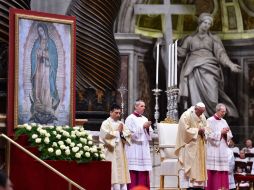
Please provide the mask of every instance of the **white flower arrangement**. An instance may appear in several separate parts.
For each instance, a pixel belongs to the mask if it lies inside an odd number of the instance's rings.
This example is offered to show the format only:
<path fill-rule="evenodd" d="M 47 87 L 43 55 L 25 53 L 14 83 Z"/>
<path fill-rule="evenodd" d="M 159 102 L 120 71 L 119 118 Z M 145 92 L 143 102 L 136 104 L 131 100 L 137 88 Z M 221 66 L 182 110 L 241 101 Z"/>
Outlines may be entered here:
<path fill-rule="evenodd" d="M 46 160 L 74 160 L 80 163 L 87 162 L 94 160 L 104 160 L 105 158 L 103 147 L 94 145 L 91 133 L 90 134 L 81 127 L 76 126 L 72 128 L 68 126 L 45 126 L 34 123 L 29 124 L 24 124 L 18 126 L 15 133 L 17 137 L 23 134 L 28 135 L 30 144 L 39 148 L 40 154 L 41 159 Z"/>

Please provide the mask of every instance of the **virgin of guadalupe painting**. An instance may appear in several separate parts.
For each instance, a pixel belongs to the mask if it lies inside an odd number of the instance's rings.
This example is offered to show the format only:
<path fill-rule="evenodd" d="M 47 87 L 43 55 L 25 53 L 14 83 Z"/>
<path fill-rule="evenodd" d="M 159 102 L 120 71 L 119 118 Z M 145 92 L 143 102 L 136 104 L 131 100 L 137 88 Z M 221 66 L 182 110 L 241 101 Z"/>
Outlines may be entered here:
<path fill-rule="evenodd" d="M 10 110 L 8 113 L 8 126 L 14 128 L 26 123 L 35 123 L 49 125 L 67 125 L 72 126 L 74 123 L 74 111 L 75 94 L 74 96 L 75 84 L 74 78 L 75 70 L 75 18 L 61 15 L 53 15 L 45 13 L 38 13 L 33 11 L 17 10 L 10 10 L 10 45 L 16 48 L 10 48 L 10 57 L 10 63 L 8 87 L 9 94 L 8 99 Z"/>
<path fill-rule="evenodd" d="M 38 36 L 36 40 L 33 45 L 31 53 L 31 73 L 32 93 L 32 97 L 30 94 L 31 109 L 30 107 L 31 116 L 29 120 L 38 123 L 52 123 L 56 120 L 58 120 L 56 116 L 55 117 L 55 112 L 60 102 L 59 96 L 56 83 L 56 79 L 58 67 L 58 54 L 56 45 L 53 39 L 51 39 L 48 32 L 48 28 L 46 24 L 41 22 L 36 25 Z"/>
<path fill-rule="evenodd" d="M 19 34 L 19 75 L 21 80 L 19 80 L 18 111 L 18 124 L 33 122 L 43 124 L 52 124 L 57 125 L 64 124 L 68 124 L 70 101 L 68 101 L 70 98 L 70 86 L 71 76 L 69 71 L 71 70 L 71 62 L 70 57 L 67 52 L 71 52 L 70 47 L 70 35 L 66 35 L 71 28 L 67 25 L 42 21 L 33 21 L 26 19 L 20 19 L 19 24 L 19 28 L 27 28 L 27 31 L 21 31 Z"/>

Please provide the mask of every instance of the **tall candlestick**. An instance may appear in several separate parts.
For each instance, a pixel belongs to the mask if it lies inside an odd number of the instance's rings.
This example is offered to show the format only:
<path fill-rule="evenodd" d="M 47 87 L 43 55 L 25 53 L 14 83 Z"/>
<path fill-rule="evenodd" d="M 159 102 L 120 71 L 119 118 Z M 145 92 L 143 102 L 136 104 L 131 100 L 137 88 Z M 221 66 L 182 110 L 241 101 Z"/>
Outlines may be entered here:
<path fill-rule="evenodd" d="M 172 53 L 171 58 L 171 85 L 173 88 L 174 82 L 173 84 L 174 78 L 174 44 L 172 44 L 172 48 L 171 55 Z"/>
<path fill-rule="evenodd" d="M 156 62 L 156 89 L 158 89 L 158 85 L 159 71 L 159 43 L 157 43 L 157 47 Z"/>
<path fill-rule="evenodd" d="M 168 88 L 172 87 L 171 86 L 170 78 L 171 70 L 171 44 L 169 44 L 168 57 Z"/>
<path fill-rule="evenodd" d="M 177 41 L 179 40 L 176 40 L 175 43 L 175 65 L 174 69 L 175 73 L 174 75 L 175 79 L 174 81 L 174 85 L 177 86 Z"/>

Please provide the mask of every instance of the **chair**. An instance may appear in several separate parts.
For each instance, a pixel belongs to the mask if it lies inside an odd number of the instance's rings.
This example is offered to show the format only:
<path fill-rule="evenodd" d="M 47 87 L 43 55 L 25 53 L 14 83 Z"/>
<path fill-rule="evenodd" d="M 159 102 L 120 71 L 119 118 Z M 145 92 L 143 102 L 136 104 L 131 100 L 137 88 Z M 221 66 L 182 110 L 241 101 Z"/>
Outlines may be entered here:
<path fill-rule="evenodd" d="M 179 165 L 177 156 L 174 153 L 175 149 L 176 139 L 178 128 L 178 124 L 158 123 L 158 129 L 159 147 L 161 160 L 160 171 L 160 189 L 164 189 L 164 176 L 175 176 L 177 179 L 177 189 L 180 189 L 180 182 L 179 175 L 180 165 Z"/>

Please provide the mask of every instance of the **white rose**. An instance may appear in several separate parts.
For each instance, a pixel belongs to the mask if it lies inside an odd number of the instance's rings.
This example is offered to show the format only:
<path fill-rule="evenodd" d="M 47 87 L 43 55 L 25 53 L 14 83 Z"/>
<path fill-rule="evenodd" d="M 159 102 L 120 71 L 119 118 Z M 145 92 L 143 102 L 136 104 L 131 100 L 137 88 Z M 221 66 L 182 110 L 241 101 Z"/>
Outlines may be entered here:
<path fill-rule="evenodd" d="M 61 155 L 61 150 L 59 149 L 58 148 L 55 152 L 57 156 Z"/>
<path fill-rule="evenodd" d="M 98 157 L 98 153 L 93 154 L 96 156 L 94 157 Z"/>
<path fill-rule="evenodd" d="M 66 149 L 65 152 L 66 155 L 70 155 L 70 150 L 68 149 Z"/>
<path fill-rule="evenodd" d="M 46 137 L 50 137 L 51 136 L 50 133 L 46 133 L 45 135 Z"/>
<path fill-rule="evenodd" d="M 63 134 L 64 136 L 69 137 L 71 135 L 66 131 L 64 131 Z"/>
<path fill-rule="evenodd" d="M 63 143 L 63 145 L 60 145 L 60 149 L 63 149 L 61 150 L 66 149 L 66 147 Z"/>
<path fill-rule="evenodd" d="M 85 144 L 87 143 L 87 139 L 83 138 L 79 138 L 81 139 L 79 140 Z"/>
<path fill-rule="evenodd" d="M 82 156 L 84 152 L 81 150 L 79 152 Z"/>
<path fill-rule="evenodd" d="M 37 129 L 38 133 L 41 129 L 42 131 L 42 127 L 38 127 Z"/>
<path fill-rule="evenodd" d="M 76 158 L 80 158 L 81 156 L 81 154 L 80 153 L 76 153 L 75 156 Z"/>
<path fill-rule="evenodd" d="M 76 144 L 72 142 L 70 145 L 70 147 L 74 147 L 75 145 Z"/>
<path fill-rule="evenodd" d="M 53 148 L 48 148 L 48 152 L 52 153 L 54 150 Z"/>
<path fill-rule="evenodd" d="M 92 147 L 90 150 L 92 151 L 90 152 L 94 152 L 92 153 L 97 152 L 97 148 Z"/>
<path fill-rule="evenodd" d="M 51 132 L 55 135 L 57 135 L 57 132 L 55 131 Z"/>
<path fill-rule="evenodd" d="M 42 129 L 38 132 L 42 135 L 44 135 L 48 132 L 46 130 Z"/>
<path fill-rule="evenodd" d="M 90 153 L 88 152 L 86 152 L 85 155 L 86 157 L 90 157 Z"/>
<path fill-rule="evenodd" d="M 84 146 L 83 148 L 85 151 L 89 151 L 89 147 L 88 146 Z"/>
<path fill-rule="evenodd" d="M 52 146 L 55 147 L 57 147 L 58 146 L 56 142 L 53 142 Z"/>
<path fill-rule="evenodd" d="M 75 132 L 76 136 L 80 137 L 81 135 L 82 134 L 78 131 Z"/>
<path fill-rule="evenodd" d="M 59 134 L 57 134 L 56 138 L 59 139 L 61 139 L 61 135 Z"/>
<path fill-rule="evenodd" d="M 79 149 L 79 147 L 73 147 L 72 150 L 73 152 L 77 152 Z"/>
<path fill-rule="evenodd" d="M 59 141 L 58 144 L 60 145 L 64 145 L 64 142 L 63 141 Z"/>
<path fill-rule="evenodd" d="M 52 129 L 55 127 L 51 125 L 50 124 L 49 128 Z"/>
<path fill-rule="evenodd" d="M 102 153 L 101 152 L 100 157 L 103 159 L 105 159 L 105 155 Z"/>
<path fill-rule="evenodd" d="M 27 125 L 26 128 L 28 131 L 31 131 L 32 127 L 33 126 Z"/>
<path fill-rule="evenodd" d="M 32 126 L 36 126 L 38 124 L 34 123 L 29 124 Z"/>
<path fill-rule="evenodd" d="M 71 137 L 76 138 L 76 135 L 75 134 L 71 134 Z"/>
<path fill-rule="evenodd" d="M 87 138 L 88 140 L 92 140 L 92 138 L 93 140 L 92 135 L 89 134 Z"/>
<path fill-rule="evenodd" d="M 20 125 L 25 128 L 30 124 L 25 123 L 26 124 Z"/>
<path fill-rule="evenodd" d="M 64 128 L 71 128 L 67 125 L 65 125 Z"/>
<path fill-rule="evenodd" d="M 81 148 L 83 145 L 80 143 L 78 143 L 77 146 Z"/>
<path fill-rule="evenodd" d="M 88 141 L 88 145 L 92 145 L 94 143 L 92 141 Z"/>
<path fill-rule="evenodd" d="M 35 139 L 39 136 L 37 134 L 33 134 L 32 137 L 32 139 Z"/>
<path fill-rule="evenodd" d="M 57 126 L 56 129 L 56 131 L 61 131 L 62 129 L 62 127 L 61 126 Z"/>
<path fill-rule="evenodd" d="M 36 138 L 35 141 L 37 143 L 41 143 L 41 138 Z"/>
<path fill-rule="evenodd" d="M 65 141 L 66 143 L 71 144 L 71 139 L 69 138 L 68 137 Z"/>
<path fill-rule="evenodd" d="M 50 140 L 47 136 L 44 140 L 45 143 L 48 144 L 49 144 Z"/>

